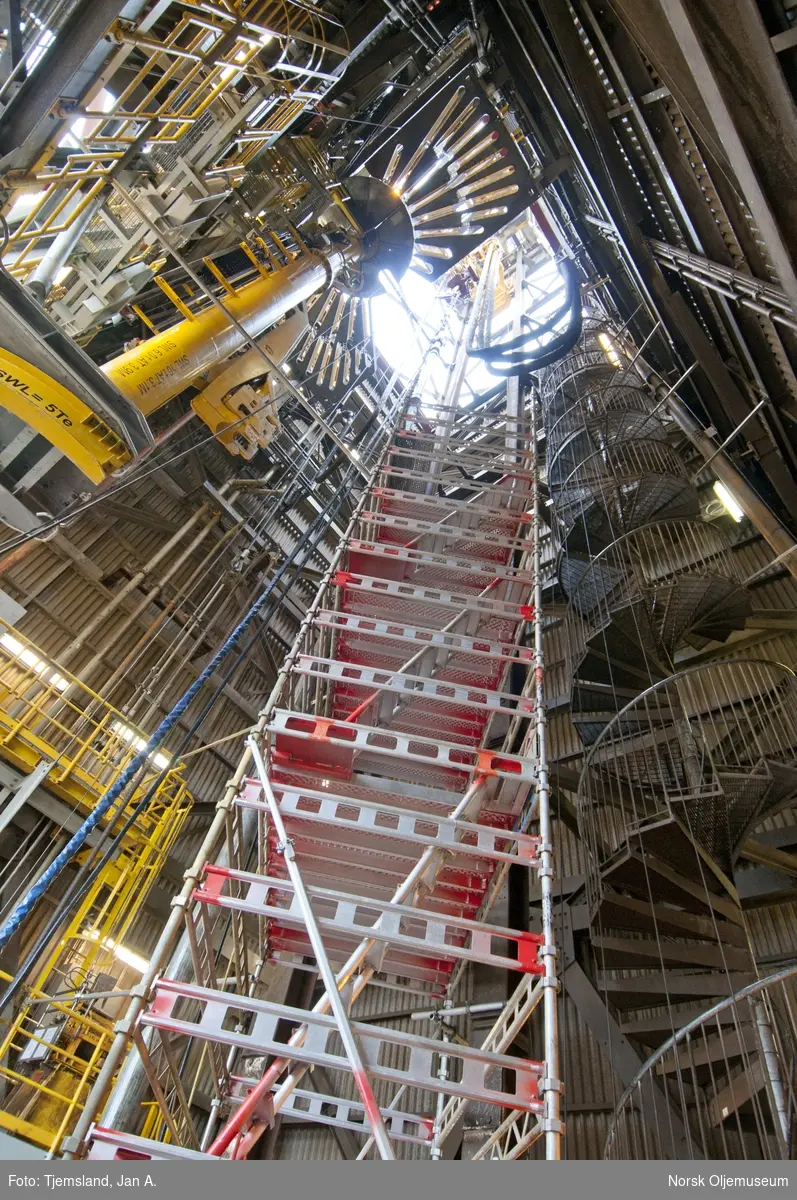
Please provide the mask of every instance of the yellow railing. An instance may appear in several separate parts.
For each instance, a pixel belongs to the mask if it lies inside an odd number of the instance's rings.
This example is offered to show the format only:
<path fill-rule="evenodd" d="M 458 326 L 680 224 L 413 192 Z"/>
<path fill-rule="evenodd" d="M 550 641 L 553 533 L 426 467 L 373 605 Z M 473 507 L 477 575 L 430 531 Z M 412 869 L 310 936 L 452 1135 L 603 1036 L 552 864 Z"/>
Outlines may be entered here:
<path fill-rule="evenodd" d="M 0 1020 L 0 1078 L 5 1084 L 0 1127 L 55 1153 L 74 1126 L 112 1038 L 114 1025 L 127 1003 L 127 990 L 138 981 L 136 956 L 125 941 L 190 809 L 191 799 L 177 763 L 169 769 L 144 810 L 132 824 L 115 858 L 107 864 L 71 915 L 68 928 L 29 981 L 24 1003 L 10 1022 Z M 145 738 L 124 716 L 12 628 L 0 620 L 0 756 L 27 773 L 44 760 L 54 763 L 41 786 L 65 799 L 77 813 L 88 813 L 102 794 L 117 780 Z M 140 782 L 127 807 L 139 800 L 167 763 L 158 755 Z M 97 981 L 122 980 L 126 972 L 130 982 L 109 996 L 96 997 Z"/>
<path fill-rule="evenodd" d="M 45 787 L 85 814 L 116 781 L 146 741 L 144 732 L 134 727 L 122 713 L 41 652 L 18 631 L 0 619 L 0 756 L 27 774 L 45 760 L 52 762 Z M 128 834 L 126 844 L 147 844 L 160 830 L 165 811 L 187 805 L 188 799 L 180 764 L 175 764 L 166 774 L 145 811 L 137 817 Z M 168 762 L 166 754 L 153 754 L 129 802 L 131 807 L 149 788 Z"/>
<path fill-rule="evenodd" d="M 4 180 L 11 192 L 5 213 L 24 192 L 35 191 L 33 209 L 10 232 L 6 248 L 6 264 L 19 279 L 27 276 L 43 254 L 44 239 L 70 227 L 101 190 L 130 146 L 147 133 L 147 151 L 170 150 L 201 122 L 204 135 L 213 121 L 218 132 L 217 161 L 201 171 L 210 182 L 217 173 L 237 187 L 251 158 L 320 98 L 335 79 L 334 71 L 349 51 L 344 30 L 330 16 L 289 0 L 250 0 L 186 9 L 179 0 L 174 0 L 161 11 L 158 36 L 153 36 L 146 10 L 137 25 L 116 21 L 107 34 L 116 43 L 115 66 L 135 52 L 136 64 L 123 90 L 113 97 L 104 87 L 108 66 L 104 63 L 86 89 L 83 107 L 58 113 L 63 122 L 60 142 L 55 136 L 30 171 L 12 173 Z M 229 117 L 241 107 L 240 88 L 242 83 L 262 89 L 262 103 L 256 110 L 259 126 L 241 141 Z M 64 165 L 53 166 L 50 159 L 59 145 L 67 152 Z"/>

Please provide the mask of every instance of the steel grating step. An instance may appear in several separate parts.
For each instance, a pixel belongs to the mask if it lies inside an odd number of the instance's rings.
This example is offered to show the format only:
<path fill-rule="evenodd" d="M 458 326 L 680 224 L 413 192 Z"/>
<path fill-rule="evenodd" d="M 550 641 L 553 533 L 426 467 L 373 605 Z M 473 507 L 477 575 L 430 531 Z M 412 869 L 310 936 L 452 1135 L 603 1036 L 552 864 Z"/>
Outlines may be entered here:
<path fill-rule="evenodd" d="M 291 764 L 302 767 L 315 766 L 319 771 L 351 773 L 356 755 L 361 770 L 365 760 L 370 768 L 371 762 L 386 759 L 400 760 L 402 765 L 417 764 L 430 776 L 429 781 L 477 773 L 530 784 L 536 781 L 536 771 L 529 760 L 521 756 L 453 744 L 436 739 L 388 729 L 346 723 L 310 714 L 276 709 L 266 730 L 275 744 L 275 759 L 278 766 L 286 768 Z"/>
<path fill-rule="evenodd" d="M 382 504 L 407 506 L 415 508 L 430 515 L 440 513 L 447 515 L 454 512 L 467 516 L 474 515 L 489 517 L 510 526 L 528 522 L 531 515 L 525 511 L 524 502 L 529 498 L 525 495 L 514 498 L 518 506 L 517 510 L 487 503 L 478 503 L 472 500 L 464 500 L 412 492 L 386 487 L 375 487 L 371 493 L 373 499 Z M 491 484 L 485 491 L 485 498 L 489 499 L 493 494 L 493 489 Z"/>
<path fill-rule="evenodd" d="M 439 537 L 454 540 L 467 540 L 508 551 L 530 551 L 532 542 L 527 538 L 510 538 L 490 530 L 484 530 L 475 525 L 453 525 L 442 522 L 430 522 L 392 514 L 367 512 L 363 514 L 363 518 L 383 532 L 394 531 L 398 534 L 406 533 L 417 535 L 410 540 L 417 540 L 421 537 Z M 484 520 L 489 518 L 481 518 L 474 514 L 476 520 Z"/>
<path fill-rule="evenodd" d="M 281 811 L 287 820 L 323 826 L 328 830 L 336 829 L 350 839 L 354 864 L 359 849 L 365 844 L 378 844 L 386 839 L 401 844 L 393 850 L 411 855 L 413 847 L 444 849 L 447 854 L 510 864 L 521 862 L 535 865 L 539 838 L 512 830 L 444 816 L 437 816 L 310 788 L 289 788 L 274 781 L 273 786 Z M 247 780 L 236 804 L 241 807 L 267 811 L 267 805 L 258 798 L 262 790 L 259 780 Z"/>
<path fill-rule="evenodd" d="M 498 600 L 476 594 L 368 575 L 363 572 L 347 570 L 338 570 L 333 577 L 332 583 L 350 592 L 368 594 L 371 608 L 381 605 L 385 611 L 375 615 L 386 617 L 401 603 L 417 608 L 440 608 L 471 612 L 515 623 L 532 619 L 533 612 L 529 605 L 505 600 Z"/>
<path fill-rule="evenodd" d="M 383 670 L 373 667 L 306 654 L 301 654 L 293 670 L 295 674 L 311 676 L 362 689 L 369 693 L 374 689 L 387 691 L 396 695 L 411 698 L 421 698 L 478 710 L 484 714 L 499 712 L 529 716 L 535 712 L 535 703 L 529 698 L 509 693 L 493 691 L 475 686 L 466 686 L 446 680 Z"/>
<path fill-rule="evenodd" d="M 454 479 L 441 475 L 431 478 L 428 471 L 419 471 L 409 468 L 388 464 L 383 469 L 382 478 L 386 477 L 439 486 L 447 486 L 459 490 L 469 490 L 483 492 L 488 485 L 490 494 L 502 499 L 517 500 L 520 496 L 527 504 L 529 495 L 530 472 L 521 473 L 511 470 L 494 468 L 489 471 L 490 474 L 499 474 L 502 479 L 512 478 L 521 480 L 523 485 L 499 486 L 492 482 L 472 478 L 463 472 L 463 464 L 447 464 L 445 469 L 458 472 Z M 412 457 L 412 452 L 405 451 L 404 457 Z M 488 469 L 481 467 L 483 472 Z"/>
<path fill-rule="evenodd" d="M 416 568 L 431 568 L 438 572 L 454 572 L 529 585 L 534 581 L 531 573 L 511 566 L 501 566 L 491 561 L 476 562 L 470 557 L 441 554 L 385 543 L 351 540 L 349 544 L 349 554 L 409 564 Z"/>
<path fill-rule="evenodd" d="M 531 647 L 474 636 L 470 636 L 412 625 L 386 618 L 382 619 L 322 608 L 314 619 L 314 626 L 334 628 L 342 634 L 355 633 L 364 638 L 376 641 L 381 639 L 418 645 L 436 651 L 530 665 L 534 660 L 534 653 Z"/>

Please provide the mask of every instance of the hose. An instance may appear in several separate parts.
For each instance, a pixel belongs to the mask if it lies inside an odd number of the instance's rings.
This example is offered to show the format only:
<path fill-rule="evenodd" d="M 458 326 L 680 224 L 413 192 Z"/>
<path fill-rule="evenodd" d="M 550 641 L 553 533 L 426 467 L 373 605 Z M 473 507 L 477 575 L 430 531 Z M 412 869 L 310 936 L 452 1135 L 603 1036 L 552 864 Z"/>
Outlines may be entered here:
<path fill-rule="evenodd" d="M 104 867 L 120 846 L 128 830 L 150 803 L 166 773 L 165 767 L 128 816 L 110 844 L 102 850 L 99 860 L 92 865 L 91 859 L 82 866 L 53 914 L 0 999 L 0 1010 L 6 1007 L 23 985 L 29 970 L 63 922 L 66 916 L 86 895 Z M 325 535 L 347 495 L 348 478 L 344 478 L 341 486 L 305 531 L 257 601 L 223 644 L 212 661 L 218 663 L 231 650 L 246 627 L 270 598 L 276 607 L 285 597 L 291 584 L 283 584 L 281 594 L 273 595 L 289 568 L 299 569 L 297 558 L 304 549 L 310 555 Z M 241 648 L 234 662 L 182 739 L 178 754 L 205 720 L 216 699 L 234 672 L 242 658 L 266 630 L 264 625 Z M 165 724 L 171 719 L 173 723 L 191 702 L 184 703 L 190 692 L 194 697 L 200 685 L 201 676 L 167 715 L 146 746 L 154 745 Z M 52 882 L 51 867 L 59 860 L 55 860 L 20 904 L 35 904 L 34 890 L 39 893 Z M 125 786 L 121 778 L 99 803 L 107 801 L 106 812 L 113 802 L 112 791 L 118 796 Z M 106 838 L 123 810 L 122 804 L 104 832 Z M 145 759 L 151 751 L 145 746 L 137 757 Z M 78 837 L 89 822 L 87 820 L 72 840 Z M 136 772 L 135 759 L 129 766 L 128 771 Z M 16 913 L 15 908 L 5 924 L 9 924 Z M 157 744 L 163 741 L 169 730 L 165 730 Z M 62 854 L 71 854 L 69 843 Z M 350 468 L 346 476 L 353 477 L 354 469 Z M 23 911 L 20 921 L 27 916 Z M 367 448 L 373 444 L 376 434 Z M 207 674 L 210 663 L 203 674 Z"/>
<path fill-rule="evenodd" d="M 504 342 L 492 346 L 468 348 L 469 355 L 483 360 L 492 374 L 503 376 L 526 376 L 550 365 L 569 352 L 578 340 L 582 330 L 582 319 L 579 272 L 575 264 L 569 259 L 564 259 L 560 265 L 560 271 L 565 281 L 565 295 L 562 305 L 542 323 L 534 324 L 525 313 L 521 319 L 526 331 Z M 568 317 L 568 327 L 550 342 L 534 351 L 533 346 L 543 335 L 552 331 L 564 317 Z"/>

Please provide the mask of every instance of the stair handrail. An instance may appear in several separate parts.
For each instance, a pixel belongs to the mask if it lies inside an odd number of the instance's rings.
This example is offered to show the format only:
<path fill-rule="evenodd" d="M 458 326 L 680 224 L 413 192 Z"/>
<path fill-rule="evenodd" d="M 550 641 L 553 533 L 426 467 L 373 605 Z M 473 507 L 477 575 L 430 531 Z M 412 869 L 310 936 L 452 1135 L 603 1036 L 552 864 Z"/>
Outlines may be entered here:
<path fill-rule="evenodd" d="M 618 1119 L 626 1104 L 642 1081 L 664 1058 L 667 1054 L 703 1025 L 726 1010 L 792 979 L 797 978 L 797 961 L 767 976 L 756 980 L 719 1001 L 685 1024 L 667 1039 L 644 1061 L 626 1087 L 616 1104 L 612 1114 L 604 1145 L 603 1158 L 607 1159 L 616 1136 Z M 771 1077 L 775 1064 L 770 1062 L 767 1067 L 771 1085 L 776 1091 L 778 1082 Z M 777 1052 L 772 1045 L 766 1046 L 762 1036 L 762 1050 L 766 1056 Z M 778 1116 L 782 1118 L 783 1112 L 776 1098 L 775 1103 Z M 788 1148 L 788 1139 L 784 1138 Z"/>
<path fill-rule="evenodd" d="M 731 556 L 732 548 L 730 541 L 721 529 L 696 517 L 666 517 L 656 519 L 620 534 L 591 557 L 569 596 L 564 620 L 577 618 L 584 623 L 586 617 L 573 605 L 578 591 L 599 564 L 604 561 L 609 552 L 618 548 L 620 544 L 665 526 L 695 527 L 702 530 L 712 529 L 722 543 L 716 550 L 710 552 L 710 556 L 683 568 L 676 566 L 658 580 L 642 578 L 640 586 L 649 587 L 661 586 L 677 578 L 688 575 L 715 574 L 742 585 L 741 570 L 736 569 Z M 732 567 L 732 574 L 711 570 L 705 570 L 705 564 L 719 559 L 726 554 Z M 557 575 L 561 577 L 562 562 L 569 557 L 566 543 L 560 547 L 556 567 Z"/>
<path fill-rule="evenodd" d="M 592 819 L 592 805 L 587 802 L 590 796 L 590 774 L 594 768 L 595 757 L 606 745 L 609 738 L 622 728 L 623 723 L 634 709 L 647 707 L 648 699 L 656 693 L 692 676 L 708 673 L 721 673 L 726 668 L 748 667 L 760 671 L 771 670 L 780 672 L 780 682 L 787 681 L 793 694 L 797 699 L 797 672 L 785 664 L 769 659 L 746 657 L 724 659 L 718 662 L 704 663 L 688 666 L 651 684 L 620 709 L 604 727 L 585 754 L 576 792 L 578 801 L 578 815 L 582 836 L 590 850 L 590 865 L 587 871 L 587 883 L 588 893 L 592 891 L 591 902 L 600 894 L 600 879 L 597 894 L 592 874 L 599 874 L 607 859 L 598 859 L 596 844 L 597 828 Z M 617 784 L 621 791 L 625 783 L 618 777 Z M 709 761 L 714 762 L 709 751 Z M 733 704 L 737 702 L 731 699 L 728 703 Z"/>

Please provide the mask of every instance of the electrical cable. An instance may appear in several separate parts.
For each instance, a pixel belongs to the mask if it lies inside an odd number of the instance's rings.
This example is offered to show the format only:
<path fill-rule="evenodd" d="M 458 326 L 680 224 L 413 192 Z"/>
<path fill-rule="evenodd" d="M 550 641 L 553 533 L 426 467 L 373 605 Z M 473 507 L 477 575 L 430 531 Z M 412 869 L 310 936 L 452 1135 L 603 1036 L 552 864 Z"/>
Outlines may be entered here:
<path fill-rule="evenodd" d="M 268 599 L 275 603 L 284 599 L 288 589 L 275 597 L 274 593 L 289 567 L 299 568 L 294 558 L 306 548 L 308 558 L 318 547 L 310 542 L 314 532 L 319 531 L 319 543 L 350 491 L 342 486 L 333 496 L 327 506 L 308 527 L 292 552 L 268 583 L 263 593 L 215 654 L 201 675 L 167 715 L 117 782 L 100 800 L 90 816 L 22 900 L 15 907 L 0 930 L 0 947 L 6 944 L 33 906 L 89 835 L 101 817 L 125 788 L 133 774 L 142 767 L 198 693 L 202 685 L 231 650 Z M 105 847 L 99 862 L 92 867 L 94 855 L 82 866 L 59 903 L 58 909 L 41 933 L 0 1000 L 0 1009 L 4 1008 L 15 996 L 35 962 L 68 914 L 89 890 L 104 867 L 120 846 L 128 830 L 146 808 L 157 791 L 169 768 L 163 769 L 131 812 L 109 846 Z M 264 624 L 239 651 L 234 661 L 183 738 L 177 753 L 190 741 L 209 713 L 218 696 L 249 649 L 266 631 Z M 117 820 L 124 807 L 124 802 L 119 806 L 112 823 Z M 104 840 L 110 833 L 112 824 L 103 831 Z M 336 453 L 334 449 L 329 452 L 328 459 Z M 348 475 L 355 474 L 352 466 Z M 85 870 L 91 869 L 86 879 Z"/>
<path fill-rule="evenodd" d="M 20 926 L 33 907 L 79 849 L 142 767 L 146 767 L 148 759 L 162 744 L 168 734 L 219 666 L 239 641 L 246 629 L 258 614 L 289 567 L 291 560 L 286 560 L 271 579 L 262 593 L 212 657 L 204 669 L 160 723 L 114 784 L 98 801 L 93 810 L 46 871 L 15 908 L 0 928 L 0 950 L 4 947 Z M 297 544 L 296 552 L 303 548 L 323 514 L 319 514 Z"/>

